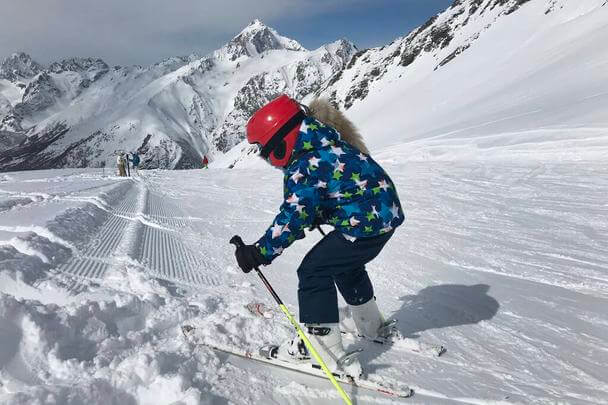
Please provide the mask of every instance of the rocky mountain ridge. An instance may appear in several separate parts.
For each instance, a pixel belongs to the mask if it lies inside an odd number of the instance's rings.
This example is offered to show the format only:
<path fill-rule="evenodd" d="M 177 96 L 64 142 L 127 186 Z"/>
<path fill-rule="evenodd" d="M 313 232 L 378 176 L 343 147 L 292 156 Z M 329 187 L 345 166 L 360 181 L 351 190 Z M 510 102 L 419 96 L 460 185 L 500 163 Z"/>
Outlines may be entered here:
<path fill-rule="evenodd" d="M 30 56 L 22 52 L 18 53 L 15 53 L 3 60 L 0 64 L 0 79 L 5 79 L 14 82 L 24 79 L 29 79 L 42 71 L 43 67 L 32 59 Z"/>
<path fill-rule="evenodd" d="M 109 67 L 103 60 L 94 58 L 71 58 L 43 67 L 24 54 L 5 63 L 11 79 L 0 82 L 0 95 L 12 95 L 0 103 L 0 168 L 7 170 L 73 166 L 101 166 L 112 163 L 113 150 L 139 150 L 144 156 L 143 167 L 185 168 L 201 166 L 202 156 L 225 152 L 243 139 L 242 128 L 251 112 L 280 93 L 286 92 L 300 98 L 315 90 L 332 75 L 343 68 L 357 49 L 344 39 L 310 52 L 293 40 L 284 37 L 258 20 L 254 20 L 226 45 L 208 55 L 170 58 L 151 66 Z"/>
<path fill-rule="evenodd" d="M 467 50 L 476 40 L 498 20 L 512 14 L 531 0 L 455 0 L 447 10 L 431 18 L 404 37 L 398 38 L 388 45 L 359 51 L 343 71 L 338 72 L 324 87 L 318 90 L 316 95 L 324 95 L 344 109 L 348 109 L 356 103 L 364 100 L 374 82 L 382 82 L 387 73 L 396 71 L 400 78 L 416 69 L 436 70 L 444 66 Z"/>

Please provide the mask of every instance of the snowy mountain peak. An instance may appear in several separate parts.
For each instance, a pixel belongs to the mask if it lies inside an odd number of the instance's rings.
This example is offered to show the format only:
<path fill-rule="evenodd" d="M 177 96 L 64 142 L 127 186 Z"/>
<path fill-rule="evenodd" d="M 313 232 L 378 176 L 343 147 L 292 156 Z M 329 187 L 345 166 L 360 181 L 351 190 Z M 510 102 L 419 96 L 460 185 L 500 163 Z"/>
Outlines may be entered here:
<path fill-rule="evenodd" d="M 282 49 L 294 51 L 307 51 L 304 47 L 296 41 L 280 35 L 273 29 L 265 25 L 262 21 L 255 19 L 250 23 L 222 49 L 217 56 L 221 59 L 226 58 L 232 62 L 242 57 L 254 57 L 269 50 L 277 50 Z"/>
<path fill-rule="evenodd" d="M 119 149 L 141 151 L 142 167 L 185 168 L 200 167 L 203 157 L 226 151 L 243 139 L 242 129 L 253 111 L 280 93 L 288 93 L 299 99 L 316 90 L 335 73 L 344 68 L 356 50 L 350 42 L 340 40 L 308 52 L 297 42 L 282 36 L 259 20 L 254 20 L 223 47 L 207 56 L 171 57 L 149 67 L 108 67 L 104 60 L 93 58 L 71 58 L 53 63 L 31 79 L 0 85 L 0 131 L 8 131 L 11 135 L 0 139 L 0 170 L 9 170 L 72 166 L 103 166 L 113 161 L 112 151 Z"/>
<path fill-rule="evenodd" d="M 107 64 L 103 60 L 99 58 L 69 58 L 61 61 L 52 63 L 49 67 L 49 71 L 56 73 L 61 73 L 67 71 L 76 72 L 99 71 L 108 70 L 109 68 Z"/>
<path fill-rule="evenodd" d="M 17 53 L 14 53 L 10 56 L 4 59 L 0 65 L 0 79 L 6 79 L 13 82 L 18 80 L 31 78 L 42 71 L 43 67 L 32 59 L 28 54 L 21 52 Z"/>
<path fill-rule="evenodd" d="M 253 31 L 268 28 L 262 21 L 258 19 L 255 19 L 249 23 L 241 32 L 241 34 L 244 32 L 249 31 Z"/>

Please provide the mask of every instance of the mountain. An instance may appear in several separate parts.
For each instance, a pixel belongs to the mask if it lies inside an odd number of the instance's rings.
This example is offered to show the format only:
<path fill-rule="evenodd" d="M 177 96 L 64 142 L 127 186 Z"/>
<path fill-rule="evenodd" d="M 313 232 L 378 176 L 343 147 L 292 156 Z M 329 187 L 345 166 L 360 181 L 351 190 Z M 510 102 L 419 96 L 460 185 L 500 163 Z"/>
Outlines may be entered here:
<path fill-rule="evenodd" d="M 563 159 L 599 158 L 608 152 L 608 142 L 605 131 L 608 121 L 608 70 L 606 66 L 606 45 L 608 41 L 608 2 L 604 0 L 456 0 L 449 8 L 406 36 L 397 39 L 386 46 L 359 51 L 343 70 L 334 75 L 316 94 L 328 98 L 347 111 L 375 149 L 400 144 L 403 159 L 469 159 L 522 156 L 530 158 Z"/>
<path fill-rule="evenodd" d="M 255 20 L 223 47 L 206 56 L 175 57 L 150 66 L 110 67 L 99 58 L 70 58 L 42 68 L 23 53 L 17 58 L 12 57 L 3 63 L 3 81 L 0 86 L 0 169 L 5 170 L 113 165 L 115 150 L 138 150 L 143 156 L 143 167 L 182 168 L 200 167 L 203 156 L 225 152 L 243 139 L 242 128 L 250 113 L 281 92 L 288 92 L 299 99 L 316 90 L 330 77 L 344 67 L 357 49 L 350 43 L 342 39 L 312 51 L 307 50 L 294 40 L 282 36 L 259 20 Z"/>
<path fill-rule="evenodd" d="M 24 53 L 15 53 L 0 63 L 0 79 L 4 79 L 13 82 L 18 82 L 21 80 L 26 80 L 30 79 L 43 70 L 43 67 L 36 62 L 28 55 Z"/>
<path fill-rule="evenodd" d="M 358 125 L 373 150 L 396 145 L 402 159 L 470 159 L 520 156 L 551 159 L 585 159 L 602 157 L 608 150 L 604 127 L 608 127 L 608 71 L 605 67 L 605 51 L 608 40 L 608 0 L 455 0 L 450 7 L 413 31 L 381 47 L 359 50 L 345 39 L 309 51 L 256 19 L 224 46 L 206 56 L 173 57 L 148 67 L 110 67 L 98 58 L 73 58 L 42 67 L 23 54 L 15 54 L 0 66 L 0 170 L 113 165 L 114 150 L 140 150 L 144 167 L 181 168 L 200 167 L 203 154 L 220 166 L 243 165 L 254 154 L 243 141 L 243 127 L 251 113 L 282 91 L 306 102 L 317 96 L 328 97 Z"/>
<path fill-rule="evenodd" d="M 0 149 L 13 146 L 23 140 L 23 136 L 18 136 L 17 133 L 23 130 L 17 118 L 13 106 L 17 104 L 23 99 L 25 91 L 29 84 L 36 75 L 43 71 L 43 67 L 37 63 L 28 55 L 24 53 L 15 53 L 10 56 L 0 63 Z"/>
<path fill-rule="evenodd" d="M 235 37 L 223 48 L 214 54 L 219 58 L 234 61 L 244 56 L 253 57 L 260 55 L 267 51 L 282 49 L 296 51 L 307 51 L 297 41 L 281 36 L 274 30 L 264 25 L 260 20 L 256 19 L 249 24 L 242 32 Z"/>

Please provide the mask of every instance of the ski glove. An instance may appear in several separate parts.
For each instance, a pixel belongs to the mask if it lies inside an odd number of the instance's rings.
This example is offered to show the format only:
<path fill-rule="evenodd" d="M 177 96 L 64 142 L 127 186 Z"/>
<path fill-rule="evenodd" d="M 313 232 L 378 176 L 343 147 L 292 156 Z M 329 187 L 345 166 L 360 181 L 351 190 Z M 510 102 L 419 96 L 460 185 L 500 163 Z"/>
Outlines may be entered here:
<path fill-rule="evenodd" d="M 235 252 L 236 259 L 239 266 L 244 273 L 249 273 L 254 267 L 258 267 L 261 265 L 267 265 L 271 263 L 261 254 L 258 248 L 254 245 L 242 245 L 238 246 Z"/>

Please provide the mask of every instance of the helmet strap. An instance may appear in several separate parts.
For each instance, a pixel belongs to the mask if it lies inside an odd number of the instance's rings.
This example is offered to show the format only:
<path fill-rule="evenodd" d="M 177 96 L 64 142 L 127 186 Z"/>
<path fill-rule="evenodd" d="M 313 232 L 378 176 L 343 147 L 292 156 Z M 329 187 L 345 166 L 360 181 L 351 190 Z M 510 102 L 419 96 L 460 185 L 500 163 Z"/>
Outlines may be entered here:
<path fill-rule="evenodd" d="M 277 147 L 290 132 L 306 118 L 306 114 L 300 110 L 283 125 L 261 149 L 260 154 L 264 159 L 268 159 L 273 150 Z"/>

